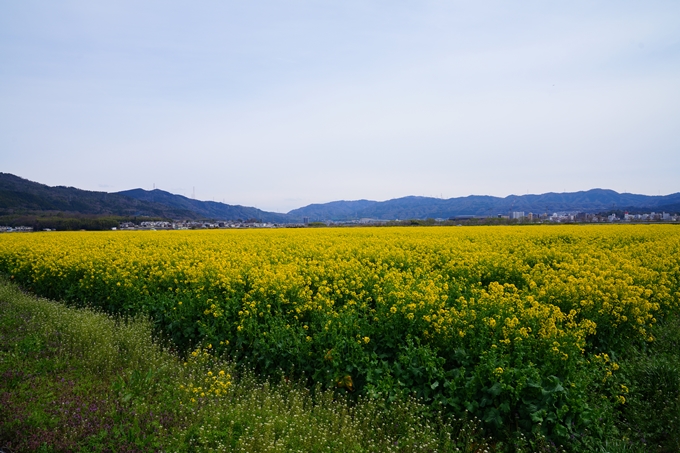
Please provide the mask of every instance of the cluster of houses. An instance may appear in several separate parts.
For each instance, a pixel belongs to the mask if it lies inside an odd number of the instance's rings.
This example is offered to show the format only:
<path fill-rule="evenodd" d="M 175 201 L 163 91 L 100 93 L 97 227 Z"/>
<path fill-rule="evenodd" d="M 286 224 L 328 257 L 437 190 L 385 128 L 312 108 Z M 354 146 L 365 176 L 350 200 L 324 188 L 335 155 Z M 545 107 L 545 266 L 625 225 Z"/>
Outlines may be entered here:
<path fill-rule="evenodd" d="M 0 226 L 0 233 L 8 232 L 31 232 L 33 231 L 33 227 L 23 226 L 12 227 L 6 226 Z"/>
<path fill-rule="evenodd" d="M 608 215 L 598 214 L 591 214 L 580 212 L 556 212 L 552 214 L 538 214 L 519 212 L 514 212 L 509 215 L 498 215 L 498 217 L 503 219 L 532 222 L 537 221 L 545 221 L 561 223 L 591 223 L 614 222 L 673 222 L 680 221 L 680 216 L 671 214 L 664 212 L 660 213 L 630 214 L 624 211 L 623 216 L 618 216 L 614 213 Z"/>
<path fill-rule="evenodd" d="M 200 229 L 215 229 L 238 228 L 273 228 L 279 226 L 289 226 L 288 224 L 284 225 L 280 225 L 272 223 L 244 222 L 232 221 L 155 221 L 144 221 L 137 224 L 130 222 L 122 222 L 117 229 L 124 230 L 177 230 Z"/>
<path fill-rule="evenodd" d="M 626 221 L 680 221 L 680 216 L 676 215 L 672 215 L 668 213 L 658 213 L 652 212 L 648 214 L 632 214 L 624 213 L 623 219 L 617 219 L 614 214 L 610 215 L 608 220 L 613 221 L 621 220 Z"/>
<path fill-rule="evenodd" d="M 550 217 L 550 221 L 559 222 L 569 221 L 574 222 L 597 223 L 608 222 L 612 223 L 617 222 L 675 222 L 680 221 L 680 216 L 667 213 L 656 213 L 654 212 L 642 214 L 630 214 L 626 212 L 620 217 L 615 213 L 608 215 L 592 214 L 578 213 L 573 215 L 557 213 Z"/>

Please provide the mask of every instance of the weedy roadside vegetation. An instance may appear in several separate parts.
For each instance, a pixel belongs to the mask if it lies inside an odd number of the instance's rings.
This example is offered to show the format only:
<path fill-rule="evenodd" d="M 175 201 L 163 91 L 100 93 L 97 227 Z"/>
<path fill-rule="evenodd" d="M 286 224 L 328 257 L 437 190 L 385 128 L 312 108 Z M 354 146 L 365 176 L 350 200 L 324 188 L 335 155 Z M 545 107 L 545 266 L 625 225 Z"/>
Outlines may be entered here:
<path fill-rule="evenodd" d="M 0 280 L 0 449 L 7 452 L 89 452 L 198 451 L 213 452 L 491 452 L 496 450 L 473 419 L 444 418 L 412 398 L 389 403 L 384 400 L 365 398 L 353 402 L 318 388 L 310 390 L 290 380 L 268 381 L 213 354 L 211 344 L 193 351 L 184 360 L 153 339 L 151 321 L 142 317 L 122 319 L 88 308 L 73 308 L 22 293 L 12 284 Z"/>

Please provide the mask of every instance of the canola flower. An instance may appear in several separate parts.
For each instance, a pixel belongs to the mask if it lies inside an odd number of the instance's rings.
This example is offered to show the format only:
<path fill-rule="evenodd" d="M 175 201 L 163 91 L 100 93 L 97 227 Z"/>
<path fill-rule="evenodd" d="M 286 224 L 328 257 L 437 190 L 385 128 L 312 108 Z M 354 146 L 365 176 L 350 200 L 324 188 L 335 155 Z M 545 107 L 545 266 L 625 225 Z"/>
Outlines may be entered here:
<path fill-rule="evenodd" d="M 649 328 L 680 302 L 680 230 L 672 226 L 624 226 L 619 225 L 492 228 L 373 228 L 351 229 L 62 233 L 0 236 L 0 271 L 43 296 L 97 305 L 111 312 L 146 313 L 181 347 L 199 343 L 251 364 L 264 373 L 303 374 L 313 381 L 353 393 L 357 391 L 376 395 L 407 391 L 457 410 L 468 409 L 493 426 L 516 412 L 533 421 L 547 419 L 551 410 L 578 418 L 580 396 L 589 391 L 589 382 L 577 381 L 578 370 L 589 366 L 598 373 L 598 385 L 616 401 L 625 404 L 622 388 L 614 383 L 618 366 L 601 354 L 631 342 L 653 341 Z M 205 384 L 190 390 L 199 398 L 227 390 Z M 541 401 L 537 395 L 547 392 L 555 396 Z"/>
<path fill-rule="evenodd" d="M 188 361 L 183 365 L 200 371 L 200 376 L 190 376 L 186 384 L 180 385 L 180 390 L 183 391 L 185 398 L 191 405 L 207 398 L 223 398 L 227 397 L 232 386 L 232 375 L 223 369 L 213 372 L 215 362 L 215 358 L 210 352 L 213 346 L 209 344 L 207 348 L 200 348 L 196 349 L 189 354 Z"/>

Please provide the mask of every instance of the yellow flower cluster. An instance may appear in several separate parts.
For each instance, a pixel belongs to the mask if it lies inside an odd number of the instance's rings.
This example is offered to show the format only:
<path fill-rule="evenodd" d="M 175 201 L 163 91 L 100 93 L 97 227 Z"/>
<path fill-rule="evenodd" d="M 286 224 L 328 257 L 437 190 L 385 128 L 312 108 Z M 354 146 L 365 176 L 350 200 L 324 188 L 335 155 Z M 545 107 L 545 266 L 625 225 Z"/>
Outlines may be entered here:
<path fill-rule="evenodd" d="M 214 370 L 215 358 L 211 353 L 212 345 L 209 344 L 208 347 L 196 349 L 190 353 L 184 367 L 191 371 L 199 370 L 199 376 L 194 376 L 190 371 L 187 384 L 180 385 L 180 390 L 184 391 L 190 402 L 195 403 L 201 398 L 218 398 L 227 396 L 229 388 L 232 386 L 232 378 L 231 374 L 226 372 L 222 369 L 218 370 Z"/>
<path fill-rule="evenodd" d="M 441 348 L 480 346 L 511 349 L 526 342 L 543 347 L 555 361 L 567 360 L 591 344 L 602 347 L 630 338 L 653 340 L 648 329 L 664 311 L 677 307 L 680 296 L 680 230 L 671 226 L 615 226 L 536 227 L 298 229 L 230 231 L 184 231 L 43 233 L 0 236 L 0 270 L 44 296 L 97 304 L 113 311 L 151 312 L 177 338 L 194 328 L 187 342 L 199 336 L 216 343 L 230 337 L 234 348 L 288 348 L 306 356 L 319 349 L 321 362 L 338 335 L 352 339 L 355 348 L 380 348 L 385 339 L 397 334 L 414 336 Z M 347 353 L 337 349 L 334 358 Z"/>
<path fill-rule="evenodd" d="M 222 369 L 219 373 L 215 374 L 209 371 L 206 375 L 204 382 L 200 385 L 196 385 L 192 383 L 182 387 L 194 400 L 198 397 L 221 397 L 226 396 L 227 390 L 231 387 L 232 383 L 230 374 L 226 374 Z"/>

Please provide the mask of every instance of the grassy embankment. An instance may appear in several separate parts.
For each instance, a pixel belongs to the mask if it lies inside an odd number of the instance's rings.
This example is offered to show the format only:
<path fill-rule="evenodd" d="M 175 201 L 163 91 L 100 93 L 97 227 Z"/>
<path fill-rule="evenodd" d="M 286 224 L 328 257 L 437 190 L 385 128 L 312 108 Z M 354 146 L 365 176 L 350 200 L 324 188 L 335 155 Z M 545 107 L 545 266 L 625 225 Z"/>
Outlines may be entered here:
<path fill-rule="evenodd" d="M 283 452 L 495 451 L 473 423 L 456 420 L 440 421 L 423 406 L 414 401 L 397 402 L 388 406 L 376 400 L 363 400 L 355 404 L 336 399 L 331 392 L 308 390 L 292 382 L 266 382 L 205 351 L 195 351 L 184 361 L 153 339 L 151 323 L 142 318 L 124 321 L 89 309 L 77 309 L 21 293 L 13 284 L 0 279 L 0 450 L 7 452 L 39 451 L 46 452 L 212 451 Z M 194 399 L 209 390 L 213 397 Z"/>

